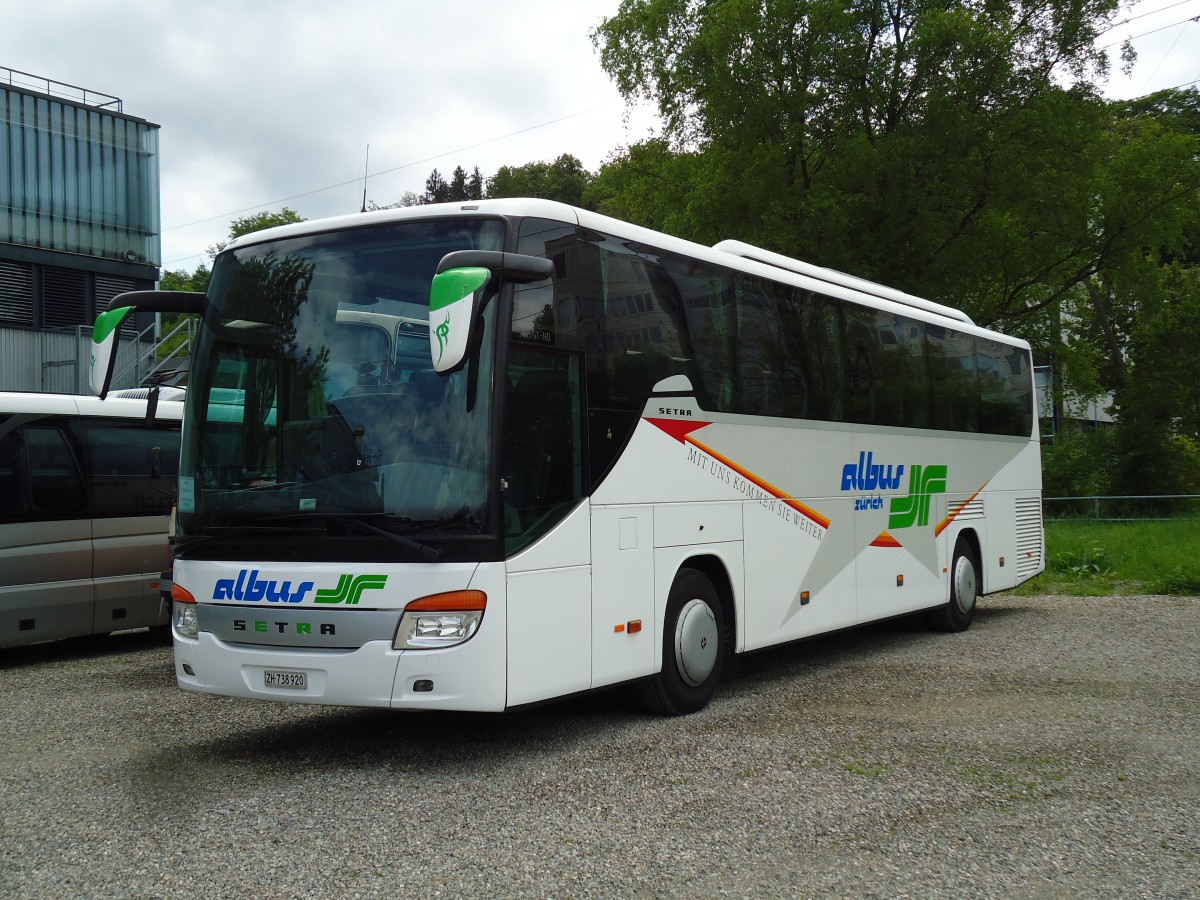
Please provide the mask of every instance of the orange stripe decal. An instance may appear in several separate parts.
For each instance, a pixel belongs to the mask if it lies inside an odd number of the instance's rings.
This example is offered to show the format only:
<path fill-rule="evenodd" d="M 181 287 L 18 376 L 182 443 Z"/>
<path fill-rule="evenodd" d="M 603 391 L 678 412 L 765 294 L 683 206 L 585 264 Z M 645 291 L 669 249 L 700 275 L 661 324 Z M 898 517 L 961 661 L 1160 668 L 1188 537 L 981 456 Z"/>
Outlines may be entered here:
<path fill-rule="evenodd" d="M 690 444 L 739 474 L 758 487 L 811 521 L 825 529 L 830 528 L 831 520 L 789 496 L 783 491 L 755 475 L 731 460 L 695 439 L 690 433 L 683 437 L 683 442 Z"/>
<path fill-rule="evenodd" d="M 951 523 L 982 491 L 986 487 L 986 483 L 975 492 L 966 500 L 950 511 L 946 518 L 941 521 L 935 528 L 935 536 L 940 536 L 943 532 Z"/>
<path fill-rule="evenodd" d="M 886 531 L 883 531 L 876 539 L 871 542 L 870 546 L 877 547 L 899 548 L 904 546 Z"/>

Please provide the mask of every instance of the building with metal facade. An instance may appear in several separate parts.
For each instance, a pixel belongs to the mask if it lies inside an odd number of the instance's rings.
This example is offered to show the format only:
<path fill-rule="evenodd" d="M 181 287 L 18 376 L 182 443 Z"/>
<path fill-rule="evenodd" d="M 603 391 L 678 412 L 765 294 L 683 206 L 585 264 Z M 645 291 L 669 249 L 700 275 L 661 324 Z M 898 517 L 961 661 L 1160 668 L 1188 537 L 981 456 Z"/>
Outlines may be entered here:
<path fill-rule="evenodd" d="M 103 312 L 112 296 L 128 290 L 153 288 L 161 259 L 159 204 L 158 125 L 124 113 L 120 98 L 0 67 L 0 284 L 0 390 L 80 392 L 86 378 L 87 337 L 98 310 Z M 151 315 L 130 328 L 131 334 L 153 323 Z M 136 371 L 122 380 L 136 380 Z"/>

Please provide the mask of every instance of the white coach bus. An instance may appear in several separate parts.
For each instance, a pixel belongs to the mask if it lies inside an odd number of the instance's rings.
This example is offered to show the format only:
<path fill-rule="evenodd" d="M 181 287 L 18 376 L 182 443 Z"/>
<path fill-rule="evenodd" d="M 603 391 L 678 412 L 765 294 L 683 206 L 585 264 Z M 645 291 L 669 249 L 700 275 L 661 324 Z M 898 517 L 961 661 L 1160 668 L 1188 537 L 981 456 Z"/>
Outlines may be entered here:
<path fill-rule="evenodd" d="M 131 293 L 114 305 L 203 312 L 187 396 L 179 486 L 173 623 L 177 679 L 183 689 L 275 701 L 418 709 L 498 711 L 627 682 L 654 711 L 680 715 L 704 707 L 736 655 L 867 622 L 924 610 L 933 626 L 954 632 L 970 626 L 979 595 L 1013 587 L 1043 569 L 1039 447 L 1028 344 L 976 326 L 960 311 L 732 241 L 708 248 L 546 200 L 498 200 L 393 210 L 285 226 L 240 238 L 217 258 L 206 297 Z M 404 323 L 391 360 L 363 359 L 343 333 L 358 312 L 367 323 Z M 97 323 L 98 358 L 103 360 L 123 309 Z M 410 352 L 421 321 L 429 351 Z"/>

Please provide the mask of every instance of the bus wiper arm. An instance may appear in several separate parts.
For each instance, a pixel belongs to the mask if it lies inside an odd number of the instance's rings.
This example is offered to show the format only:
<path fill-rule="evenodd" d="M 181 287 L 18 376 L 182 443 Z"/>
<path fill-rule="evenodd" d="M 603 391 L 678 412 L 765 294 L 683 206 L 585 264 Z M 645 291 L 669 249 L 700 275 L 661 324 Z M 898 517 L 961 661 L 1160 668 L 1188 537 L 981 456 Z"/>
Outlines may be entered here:
<path fill-rule="evenodd" d="M 430 561 L 438 561 L 443 557 L 443 551 L 400 534 L 371 524 L 370 518 L 382 518 L 407 524 L 410 520 L 385 513 L 376 515 L 352 513 L 296 513 L 268 517 L 258 520 L 265 522 L 290 522 L 310 520 L 332 520 L 351 525 L 387 538 L 411 550 L 416 551 L 421 558 Z"/>
<path fill-rule="evenodd" d="M 230 526 L 211 526 L 206 534 L 194 536 L 177 535 L 175 544 L 176 548 L 175 555 L 180 556 L 191 550 L 199 547 L 219 538 L 252 535 L 267 535 L 290 534 L 294 533 L 295 529 L 282 526 L 256 525 L 232 525 Z"/>

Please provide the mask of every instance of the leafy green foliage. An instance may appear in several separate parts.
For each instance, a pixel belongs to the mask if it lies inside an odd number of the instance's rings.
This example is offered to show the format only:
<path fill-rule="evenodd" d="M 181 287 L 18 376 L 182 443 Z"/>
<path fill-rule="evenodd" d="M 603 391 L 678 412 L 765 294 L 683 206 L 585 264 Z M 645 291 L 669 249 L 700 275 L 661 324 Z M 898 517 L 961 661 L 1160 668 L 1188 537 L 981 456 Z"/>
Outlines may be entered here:
<path fill-rule="evenodd" d="M 518 167 L 502 166 L 493 177 L 487 179 L 487 198 L 522 197 L 531 197 L 554 200 L 576 206 L 585 206 L 584 195 L 590 176 L 577 158 L 569 154 L 562 154 L 552 162 L 532 162 Z"/>
<path fill-rule="evenodd" d="M 663 137 L 627 148 L 604 164 L 587 193 L 599 210 L 707 243 L 732 236 L 964 308 L 979 323 L 1026 336 L 1040 354 L 1053 358 L 1056 376 L 1087 398 L 1112 394 L 1119 425 L 1108 447 L 1089 447 L 1071 439 L 1047 452 L 1047 485 L 1070 495 L 1100 488 L 1139 494 L 1197 489 L 1195 446 L 1200 445 L 1195 371 L 1200 305 L 1188 267 L 1200 263 L 1200 91 L 1170 90 L 1133 102 L 1105 103 L 1089 83 L 1109 65 L 1097 42 L 1118 12 L 1116 0 L 855 4 L 826 0 L 628 0 L 593 33 L 604 66 L 627 99 L 649 99 L 663 116 Z M 1080 455 L 1093 463 L 1080 476 L 1069 471 Z"/>
<path fill-rule="evenodd" d="M 1079 430 L 1070 429 L 1055 435 L 1053 441 L 1045 443 L 1042 448 L 1043 494 L 1049 497 L 1081 497 L 1110 494 L 1109 475 L 1111 467 L 1111 436 L 1107 431 L 1099 429 Z"/>
<path fill-rule="evenodd" d="M 451 176 L 451 180 L 447 181 L 435 167 L 426 181 L 426 190 L 418 199 L 418 204 L 427 204 L 449 202 L 464 202 L 481 199 L 483 194 L 483 175 L 477 166 L 469 176 L 461 166 L 457 166 Z"/>
<path fill-rule="evenodd" d="M 164 271 L 160 277 L 159 288 L 166 291 L 179 291 L 203 293 L 206 289 L 211 273 L 209 268 L 202 263 L 192 273 L 185 270 Z"/>
<path fill-rule="evenodd" d="M 700 242 L 733 236 L 966 308 L 980 323 L 1024 330 L 1028 319 L 1082 292 L 1089 279 L 1132 263 L 1145 249 L 1172 245 L 1191 209 L 1186 188 L 1196 183 L 1194 158 L 1183 141 L 1140 123 L 1123 130 L 1083 79 L 1108 65 L 1093 45 L 1117 9 L 1114 1 L 1031 0 L 1006 4 L 844 4 L 829 0 L 628 0 L 594 34 L 604 65 L 627 97 L 653 100 L 663 117 L 666 147 L 688 159 L 685 170 L 659 146 L 640 144 L 605 166 L 597 178 L 598 205 L 650 225 L 670 220 Z M 660 178 L 675 189 L 640 192 L 658 161 Z"/>
<path fill-rule="evenodd" d="M 1155 593 L 1200 596 L 1200 564 L 1196 559 L 1195 548 L 1200 542 L 1200 517 L 1154 521 L 1134 521 L 1115 522 L 1076 520 L 1048 520 L 1046 524 L 1047 570 L 1017 590 L 1021 593 L 1052 593 L 1100 596 L 1151 592 Z"/>
<path fill-rule="evenodd" d="M 229 229 L 229 240 L 272 227 L 302 222 L 306 220 L 296 212 L 288 207 L 283 207 L 276 212 L 264 211 L 251 215 L 237 218 L 231 221 Z M 214 259 L 227 245 L 229 241 L 219 241 L 207 248 L 208 255 Z"/>

